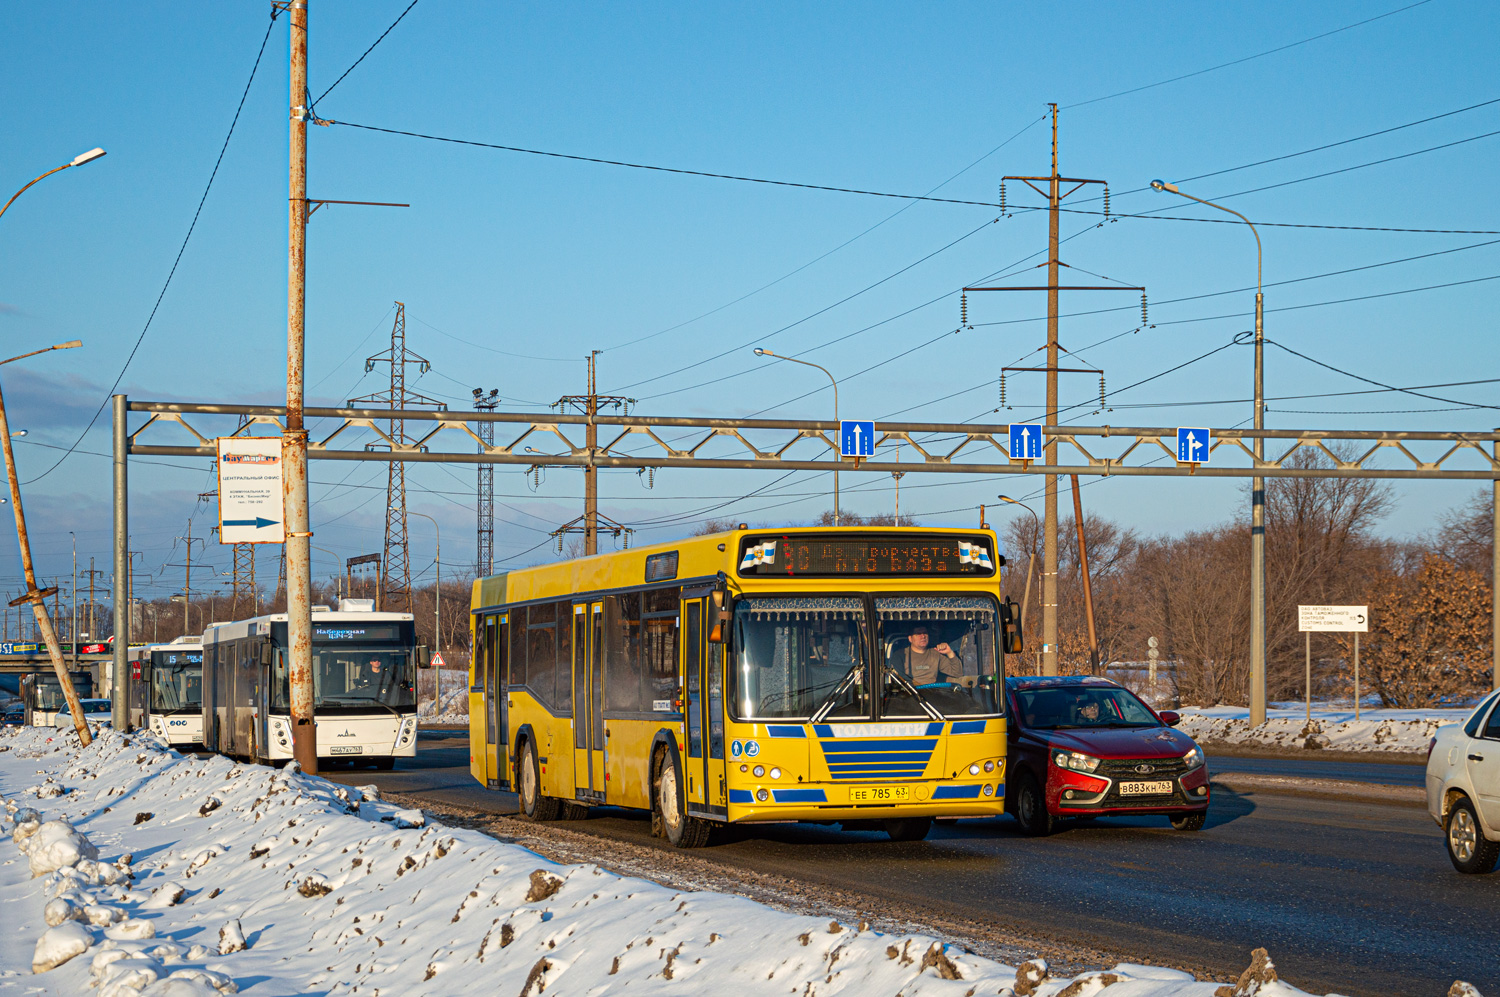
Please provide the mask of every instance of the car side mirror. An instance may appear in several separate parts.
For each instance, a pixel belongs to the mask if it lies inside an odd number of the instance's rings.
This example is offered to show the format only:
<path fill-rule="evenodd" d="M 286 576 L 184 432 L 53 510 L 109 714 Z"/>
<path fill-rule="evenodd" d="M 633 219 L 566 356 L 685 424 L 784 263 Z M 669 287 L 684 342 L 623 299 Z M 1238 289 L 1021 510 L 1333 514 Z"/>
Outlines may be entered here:
<path fill-rule="evenodd" d="M 1162 722 L 1168 726 L 1175 727 L 1180 723 L 1181 718 L 1179 713 L 1169 710 L 1159 711 L 1158 715 Z"/>
<path fill-rule="evenodd" d="M 1021 615 L 1018 607 L 1013 599 L 1007 598 L 1001 608 L 1000 618 L 1001 624 L 1001 637 L 1002 653 L 1007 654 L 1018 654 L 1022 652 L 1024 644 L 1021 623 Z"/>
<path fill-rule="evenodd" d="M 432 667 L 432 658 L 431 649 L 425 645 L 420 645 L 415 648 L 416 664 L 419 669 L 427 669 Z"/>
<path fill-rule="evenodd" d="M 260 664 L 268 666 L 274 663 L 274 646 L 269 642 L 263 642 L 260 646 Z"/>

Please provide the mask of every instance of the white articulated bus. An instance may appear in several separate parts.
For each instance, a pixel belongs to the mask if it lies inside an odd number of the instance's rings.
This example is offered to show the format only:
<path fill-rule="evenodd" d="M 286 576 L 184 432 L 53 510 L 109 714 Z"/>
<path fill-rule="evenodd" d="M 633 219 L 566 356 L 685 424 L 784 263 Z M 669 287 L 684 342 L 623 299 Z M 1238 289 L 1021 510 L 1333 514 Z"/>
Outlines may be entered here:
<path fill-rule="evenodd" d="M 131 727 L 148 729 L 171 746 L 200 745 L 203 741 L 202 706 L 202 672 L 203 652 L 199 635 L 177 637 L 170 643 L 132 646 L 127 653 L 129 682 L 128 709 Z"/>
<path fill-rule="evenodd" d="M 372 611 L 372 601 L 345 599 L 337 611 L 314 606 L 312 660 L 317 755 L 321 761 L 345 760 L 389 770 L 397 757 L 415 756 L 416 726 L 416 668 L 426 663 L 427 648 L 416 646 L 413 615 Z M 205 744 L 211 751 L 258 762 L 280 762 L 293 758 L 289 679 L 287 614 L 282 613 L 210 626 L 203 636 L 204 685 L 203 716 Z"/>

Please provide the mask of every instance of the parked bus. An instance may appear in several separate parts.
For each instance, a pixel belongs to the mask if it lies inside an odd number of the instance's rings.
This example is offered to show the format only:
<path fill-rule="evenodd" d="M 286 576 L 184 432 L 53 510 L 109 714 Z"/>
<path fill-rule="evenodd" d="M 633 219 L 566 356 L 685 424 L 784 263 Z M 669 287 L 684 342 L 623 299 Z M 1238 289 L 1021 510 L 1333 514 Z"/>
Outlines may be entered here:
<path fill-rule="evenodd" d="M 345 599 L 337 612 L 322 606 L 313 607 L 312 661 L 317 754 L 321 762 L 345 760 L 390 770 L 396 757 L 414 757 L 416 734 L 416 667 L 426 665 L 427 648 L 416 646 L 412 614 L 375 612 L 371 600 Z M 203 730 L 207 749 L 242 759 L 273 763 L 292 759 L 287 614 L 279 613 L 242 621 L 212 624 L 203 635 Z"/>
<path fill-rule="evenodd" d="M 127 704 L 129 722 L 132 727 L 147 729 L 171 746 L 201 745 L 203 738 L 202 707 L 202 667 L 203 655 L 200 636 L 188 635 L 176 638 L 171 643 L 134 646 L 127 651 L 127 665 L 129 677 Z"/>
<path fill-rule="evenodd" d="M 21 675 L 20 690 L 25 712 L 25 723 L 33 726 L 54 727 L 57 714 L 67 705 L 61 685 L 54 670 L 49 667 Z M 74 671 L 69 673 L 75 692 L 80 699 L 92 698 L 94 694 L 93 673 L 86 671 Z"/>
<path fill-rule="evenodd" d="M 715 824 L 811 820 L 883 830 L 898 841 L 924 838 L 933 819 L 1000 815 L 1005 801 L 1004 654 L 1020 651 L 1019 613 L 1000 598 L 1001 560 L 994 532 L 898 528 L 804 528 L 770 531 L 740 530 L 504 573 L 475 581 L 473 588 L 470 716 L 471 774 L 485 786 L 518 791 L 524 812 L 537 819 L 572 818 L 599 804 L 651 810 L 655 829 L 679 848 L 703 845 Z"/>

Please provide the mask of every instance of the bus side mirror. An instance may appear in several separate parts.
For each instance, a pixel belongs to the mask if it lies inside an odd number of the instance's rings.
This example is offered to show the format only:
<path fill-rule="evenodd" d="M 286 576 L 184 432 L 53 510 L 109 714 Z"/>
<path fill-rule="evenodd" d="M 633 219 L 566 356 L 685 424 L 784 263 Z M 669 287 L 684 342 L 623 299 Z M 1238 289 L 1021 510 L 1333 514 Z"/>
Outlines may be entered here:
<path fill-rule="evenodd" d="M 729 617 L 727 598 L 727 591 L 717 588 L 711 591 L 709 601 L 709 615 L 708 619 L 711 625 L 711 629 L 707 639 L 711 643 L 723 643 L 727 641 Z"/>
<path fill-rule="evenodd" d="M 431 649 L 425 645 L 420 645 L 415 648 L 416 660 L 416 664 L 419 669 L 427 669 L 432 667 L 431 656 Z"/>
<path fill-rule="evenodd" d="M 1006 654 L 1020 654 L 1023 649 L 1023 640 L 1020 611 L 1014 600 L 1007 598 L 1001 608 L 1001 625 L 1002 651 Z"/>
<path fill-rule="evenodd" d="M 268 666 L 274 664 L 274 646 L 269 642 L 263 642 L 260 646 L 260 664 Z"/>

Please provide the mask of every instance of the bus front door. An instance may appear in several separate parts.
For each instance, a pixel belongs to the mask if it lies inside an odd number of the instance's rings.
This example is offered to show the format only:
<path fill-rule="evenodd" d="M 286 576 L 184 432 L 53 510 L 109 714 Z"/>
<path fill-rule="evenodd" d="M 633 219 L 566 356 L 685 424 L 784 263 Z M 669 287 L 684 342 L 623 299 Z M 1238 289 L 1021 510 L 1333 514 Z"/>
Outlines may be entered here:
<path fill-rule="evenodd" d="M 725 781 L 723 669 L 723 644 L 708 643 L 709 621 L 705 600 L 693 599 L 683 601 L 683 624 L 685 710 L 687 741 L 686 773 L 688 809 L 701 815 L 722 817 L 726 814 L 727 800 Z"/>
<path fill-rule="evenodd" d="M 601 664 L 603 659 L 602 602 L 575 604 L 573 608 L 573 707 L 574 779 L 577 798 L 599 802 L 605 801 L 604 761 L 606 745 L 603 715 L 603 678 Z"/>

